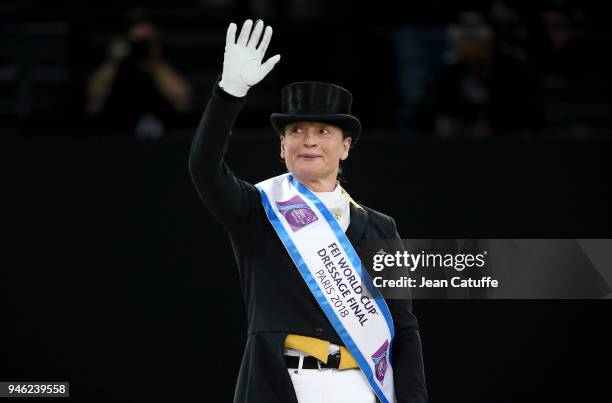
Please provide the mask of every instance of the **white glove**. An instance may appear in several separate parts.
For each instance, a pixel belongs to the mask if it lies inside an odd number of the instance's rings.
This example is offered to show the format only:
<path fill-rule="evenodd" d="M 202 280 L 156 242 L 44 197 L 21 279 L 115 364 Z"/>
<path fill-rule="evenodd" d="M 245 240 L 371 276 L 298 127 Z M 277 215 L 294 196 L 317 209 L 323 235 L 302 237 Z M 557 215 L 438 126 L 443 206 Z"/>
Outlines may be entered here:
<path fill-rule="evenodd" d="M 237 41 L 235 39 L 235 35 L 237 28 L 236 24 L 231 23 L 228 28 L 226 38 L 226 43 L 224 57 L 222 78 L 219 84 L 225 91 L 232 95 L 239 97 L 245 96 L 249 88 L 263 79 L 280 59 L 280 53 L 270 58 L 262 65 L 261 62 L 269 44 L 272 33 L 272 28 L 267 25 L 262 41 L 258 48 L 255 48 L 260 39 L 264 24 L 262 20 L 258 20 L 251 36 L 251 29 L 253 25 L 253 21 L 247 18 L 243 26 Z"/>

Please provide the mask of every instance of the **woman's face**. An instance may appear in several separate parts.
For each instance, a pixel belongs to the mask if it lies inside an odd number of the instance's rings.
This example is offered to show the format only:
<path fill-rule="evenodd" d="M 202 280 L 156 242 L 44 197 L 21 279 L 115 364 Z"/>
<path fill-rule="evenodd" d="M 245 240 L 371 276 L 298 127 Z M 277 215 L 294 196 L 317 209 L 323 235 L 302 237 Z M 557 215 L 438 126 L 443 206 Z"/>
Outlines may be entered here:
<path fill-rule="evenodd" d="M 336 178 L 339 161 L 347 159 L 352 137 L 343 138 L 342 128 L 330 124 L 318 122 L 294 122 L 285 127 L 285 135 L 281 137 L 281 158 L 285 160 L 288 170 L 299 179 L 311 182 L 330 177 Z"/>

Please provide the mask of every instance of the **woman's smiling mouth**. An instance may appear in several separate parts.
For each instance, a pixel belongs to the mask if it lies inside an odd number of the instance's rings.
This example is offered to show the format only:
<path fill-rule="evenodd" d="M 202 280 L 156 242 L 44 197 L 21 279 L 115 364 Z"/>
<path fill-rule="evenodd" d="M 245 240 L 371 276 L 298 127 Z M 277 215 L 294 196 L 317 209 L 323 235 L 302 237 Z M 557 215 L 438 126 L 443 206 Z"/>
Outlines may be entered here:
<path fill-rule="evenodd" d="M 305 160 L 314 160 L 322 156 L 319 156 L 321 155 L 308 153 L 298 154 L 298 158 L 301 158 Z"/>

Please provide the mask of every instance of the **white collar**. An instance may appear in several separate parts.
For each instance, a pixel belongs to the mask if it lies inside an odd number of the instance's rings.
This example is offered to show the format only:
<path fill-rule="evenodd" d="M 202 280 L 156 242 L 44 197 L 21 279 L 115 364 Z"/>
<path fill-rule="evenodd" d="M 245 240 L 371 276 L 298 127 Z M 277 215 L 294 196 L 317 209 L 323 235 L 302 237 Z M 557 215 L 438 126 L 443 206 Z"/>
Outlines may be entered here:
<path fill-rule="evenodd" d="M 333 191 L 327 192 L 313 192 L 330 211 L 338 221 L 343 231 L 346 231 L 350 222 L 350 195 L 342 188 L 338 182 L 336 182 L 336 186 Z"/>
<path fill-rule="evenodd" d="M 343 193 L 343 189 L 342 188 L 339 184 L 339 182 L 336 182 L 334 190 L 329 192 L 312 192 L 314 193 L 318 196 L 324 194 L 341 194 Z"/>
<path fill-rule="evenodd" d="M 336 185 L 333 191 L 327 192 L 313 192 L 328 208 L 341 207 L 344 211 L 344 206 L 348 207 L 349 200 L 350 198 L 347 192 L 342 188 L 338 182 L 336 182 Z"/>

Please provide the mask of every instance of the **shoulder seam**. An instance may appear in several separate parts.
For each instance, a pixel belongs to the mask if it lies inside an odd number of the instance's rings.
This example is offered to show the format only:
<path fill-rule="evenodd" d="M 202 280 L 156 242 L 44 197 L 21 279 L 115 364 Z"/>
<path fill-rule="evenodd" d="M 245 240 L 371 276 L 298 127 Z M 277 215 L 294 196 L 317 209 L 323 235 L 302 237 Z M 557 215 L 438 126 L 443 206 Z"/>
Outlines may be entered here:
<path fill-rule="evenodd" d="M 356 208 L 365 209 L 355 201 L 349 196 L 349 200 Z"/>

